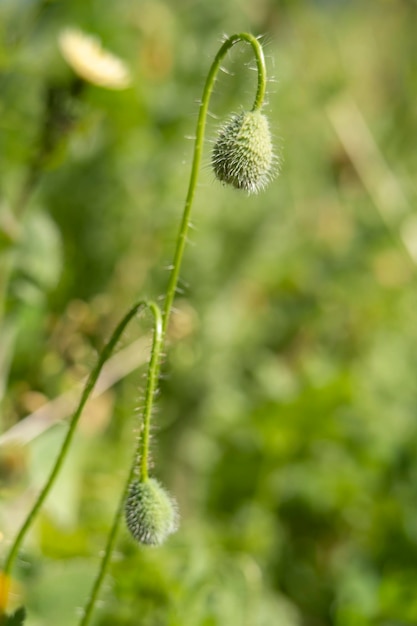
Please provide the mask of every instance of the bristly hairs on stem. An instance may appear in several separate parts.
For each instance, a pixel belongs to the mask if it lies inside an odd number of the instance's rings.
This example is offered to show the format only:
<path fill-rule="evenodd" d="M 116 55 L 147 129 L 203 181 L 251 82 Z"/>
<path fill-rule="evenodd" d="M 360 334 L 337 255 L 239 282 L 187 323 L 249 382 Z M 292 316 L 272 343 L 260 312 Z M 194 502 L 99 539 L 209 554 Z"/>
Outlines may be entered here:
<path fill-rule="evenodd" d="M 142 417 L 142 427 L 134 457 L 112 525 L 98 573 L 81 619 L 78 626 L 88 626 L 110 560 L 121 518 L 124 512 L 129 530 L 139 542 L 152 545 L 158 545 L 177 528 L 178 518 L 176 503 L 159 483 L 149 475 L 149 449 L 151 416 L 160 373 L 160 368 L 172 305 L 177 291 L 180 269 L 190 224 L 190 214 L 195 194 L 202 153 L 209 102 L 221 63 L 227 53 L 236 43 L 243 42 L 249 44 L 254 54 L 258 76 L 257 89 L 251 111 L 233 117 L 231 123 L 222 130 L 213 153 L 212 162 L 216 175 L 221 181 L 250 192 L 258 191 L 270 177 L 270 170 L 274 160 L 269 135 L 268 123 L 261 111 L 264 102 L 266 86 L 266 67 L 262 48 L 256 37 L 247 33 L 239 33 L 226 38 L 219 49 L 208 72 L 199 109 L 190 178 L 168 283 L 163 312 L 155 302 L 142 301 L 135 305 L 120 322 L 101 354 L 86 384 L 79 404 L 71 419 L 68 432 L 49 477 L 12 545 L 4 567 L 4 580 L 8 581 L 10 571 L 22 542 L 37 513 L 52 487 L 66 456 L 82 411 L 93 389 L 104 363 L 108 359 L 126 326 L 139 310 L 147 307 L 154 317 L 154 329 Z"/>
<path fill-rule="evenodd" d="M 129 497 L 134 490 L 152 492 L 150 498 L 140 500 L 132 514 L 132 518 L 139 511 L 137 515 L 145 528 L 135 534 L 135 520 L 131 520 L 131 526 L 127 515 L 127 523 L 134 537 L 143 543 L 157 544 L 162 542 L 169 533 L 175 530 L 177 517 L 175 504 L 160 486 L 159 498 L 156 509 L 152 497 L 153 493 L 152 486 L 156 481 L 148 476 L 149 462 L 150 424 L 154 397 L 156 392 L 159 372 L 159 361 L 161 354 L 163 337 L 162 332 L 162 316 L 159 306 L 153 302 L 147 302 L 146 305 L 152 313 L 154 320 L 154 329 L 151 353 L 148 369 L 142 417 L 142 430 L 139 437 L 133 460 L 119 503 L 107 541 L 102 560 L 88 600 L 85 607 L 79 626 L 88 626 L 111 556 L 123 511 L 128 508 Z M 151 518 L 156 515 L 160 523 L 158 536 L 149 534 L 153 527 Z M 142 507 L 146 510 L 147 518 L 142 514 Z"/>
<path fill-rule="evenodd" d="M 262 48 L 255 36 L 245 33 L 240 33 L 227 38 L 219 49 L 209 70 L 200 104 L 189 184 L 182 217 L 177 237 L 171 273 L 168 284 L 162 320 L 162 336 L 159 348 L 163 349 L 174 298 L 179 291 L 178 286 L 181 264 L 190 226 L 190 215 L 196 188 L 202 153 L 208 108 L 215 81 L 223 59 L 231 47 L 240 42 L 246 42 L 253 48 L 258 74 L 258 84 L 252 110 L 244 115 L 240 128 L 234 129 L 233 137 L 221 157 L 221 149 L 213 160 L 214 170 L 221 161 L 222 174 L 219 179 L 250 192 L 256 191 L 265 185 L 269 177 L 268 173 L 273 161 L 272 146 L 270 141 L 268 124 L 265 117 L 260 111 L 264 101 L 266 86 L 266 69 Z M 140 475 L 130 486 L 125 508 L 126 523 L 134 538 L 140 542 L 153 545 L 162 543 L 166 537 L 176 529 L 178 519 L 175 502 L 154 479 L 149 479 L 145 466 L 147 461 L 147 457 L 141 456 Z M 144 418 L 144 436 L 148 441 L 148 425 Z M 161 359 L 156 358 L 156 376 L 158 376 Z M 142 453 L 149 450 L 144 447 Z"/>
<path fill-rule="evenodd" d="M 176 530 L 178 523 L 178 513 L 175 501 L 155 479 L 148 477 L 149 429 L 153 396 L 160 372 L 161 356 L 164 348 L 170 315 L 178 284 L 181 265 L 190 223 L 190 215 L 196 188 L 202 153 L 209 102 L 216 77 L 226 53 L 238 42 L 246 42 L 253 48 L 258 74 L 258 85 L 252 109 L 248 115 L 253 115 L 257 121 L 265 98 L 266 84 L 266 69 L 262 46 L 252 34 L 240 33 L 227 38 L 219 49 L 209 70 L 199 108 L 193 158 L 188 189 L 176 243 L 173 261 L 170 267 L 170 274 L 161 323 L 157 320 L 159 309 L 155 304 L 154 312 L 156 323 L 149 374 L 152 379 L 147 386 L 142 431 L 137 452 L 138 468 L 135 459 L 114 519 L 98 575 L 83 618 L 79 626 L 87 626 L 108 564 L 115 540 L 119 523 L 124 510 L 126 523 L 133 537 L 141 543 L 158 546 L 167 536 Z M 252 133 L 249 149 L 245 158 L 253 159 L 252 150 L 258 151 L 259 140 L 265 143 L 265 137 L 269 133 L 267 121 L 255 122 L 261 126 L 261 139 L 256 127 Z M 260 174 L 262 183 L 250 181 L 254 191 L 265 185 L 270 175 L 264 171 Z M 267 164 L 267 169 L 271 167 L 274 159 L 271 148 L 270 160 Z M 158 334 L 159 328 L 161 332 L 160 338 Z"/>
<path fill-rule="evenodd" d="M 158 336 L 158 342 L 161 336 L 161 319 L 159 307 L 154 302 L 140 301 L 132 307 L 120 322 L 114 331 L 110 339 L 101 352 L 96 365 L 92 371 L 84 387 L 79 404 L 70 421 L 68 430 L 46 483 L 40 492 L 13 542 L 5 562 L 0 582 L 6 589 L 3 601 L 4 606 L 0 606 L 0 617 L 5 613 L 7 602 L 7 589 L 10 578 L 10 572 L 22 543 L 38 512 L 50 491 L 55 481 L 67 455 L 79 420 L 86 403 L 93 390 L 105 362 L 109 359 L 123 332 L 127 325 L 142 309 L 149 308 L 155 317 L 155 327 L 154 336 Z M 147 398 L 153 393 L 156 382 L 155 364 L 160 352 L 158 344 L 158 353 L 155 352 L 155 338 L 150 362 L 153 366 L 154 374 L 148 372 L 146 399 L 144 414 L 149 421 L 151 411 L 151 401 Z M 148 443 L 144 448 L 143 453 L 148 454 Z"/>
<path fill-rule="evenodd" d="M 266 69 L 264 56 L 262 48 L 256 37 L 248 33 L 240 33 L 225 38 L 215 57 L 209 70 L 203 90 L 203 93 L 199 107 L 199 114 L 197 124 L 193 158 L 188 189 L 182 219 L 177 238 L 176 250 L 174 254 L 173 267 L 168 285 L 163 315 L 163 333 L 165 338 L 172 305 L 174 298 L 189 226 L 189 219 L 196 188 L 198 174 L 201 160 L 209 102 L 216 78 L 222 62 L 228 51 L 236 44 L 240 42 L 247 42 L 251 47 L 255 57 L 258 74 L 257 88 L 251 112 L 255 113 L 261 110 L 264 101 L 266 88 Z"/>

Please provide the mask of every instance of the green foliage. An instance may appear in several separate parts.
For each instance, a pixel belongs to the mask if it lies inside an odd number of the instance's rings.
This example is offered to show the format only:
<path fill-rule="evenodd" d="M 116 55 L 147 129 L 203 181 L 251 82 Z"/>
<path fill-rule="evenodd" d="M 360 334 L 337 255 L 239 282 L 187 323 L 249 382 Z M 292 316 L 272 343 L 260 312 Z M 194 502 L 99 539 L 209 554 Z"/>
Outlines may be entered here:
<path fill-rule="evenodd" d="M 20 607 L 20 608 L 16 610 L 13 614 L 5 617 L 5 620 L 0 615 L 0 624 L 4 624 L 4 626 L 22 626 L 25 620 L 26 614 L 24 607 Z"/>
<path fill-rule="evenodd" d="M 168 0 L 107 3 L 0 1 L 1 133 L 0 263 L 3 277 L 11 249 L 17 256 L 5 306 L 0 372 L 9 385 L 2 407 L 2 432 L 85 376 L 115 323 L 138 296 L 156 298 L 165 291 L 169 261 L 188 177 L 191 145 L 183 139 L 194 132 L 197 96 L 220 33 L 247 30 L 265 35 L 267 61 L 278 82 L 269 84 L 267 112 L 275 143 L 283 151 L 282 175 L 261 194 L 248 198 L 215 182 L 207 146 L 193 217 L 196 229 L 185 255 L 183 295 L 178 297 L 156 415 L 158 444 L 152 447 L 157 475 L 179 501 L 182 528 L 157 550 L 139 546 L 122 530 L 96 623 L 102 626 L 221 626 L 225 624 L 295 626 L 414 626 L 417 622 L 415 574 L 417 560 L 416 491 L 417 479 L 415 265 L 404 248 L 403 233 L 412 238 L 417 158 L 415 147 L 416 5 L 412 2 L 274 2 L 270 1 L 190 2 Z M 139 401 L 135 373 L 120 382 L 88 408 L 62 480 L 52 492 L 18 562 L 12 586 L 14 596 L 28 607 L 28 626 L 74 625 L 91 585 L 134 449 L 132 410 Z M 54 459 L 63 428 L 59 426 L 20 448 L 0 448 L 1 556 Z M 101 37 L 104 45 L 125 59 L 133 75 L 133 87 L 118 93 L 90 85 L 78 93 L 56 44 L 60 29 L 74 24 Z M 219 77 L 211 110 L 219 119 L 250 106 L 256 82 L 245 51 L 235 50 L 224 63 L 230 74 Z M 331 113 L 337 104 L 346 115 L 344 124 L 358 151 L 350 154 L 336 132 Z M 362 129 L 352 122 L 352 100 L 375 141 L 383 166 L 367 148 Z M 31 174 L 36 176 L 22 216 L 14 216 Z M 54 126 L 44 129 L 53 94 Z M 124 340 L 123 348 L 143 333 L 143 326 Z M 217 119 L 208 128 L 208 141 L 215 139 Z M 42 174 L 37 173 L 39 149 L 43 149 Z"/>

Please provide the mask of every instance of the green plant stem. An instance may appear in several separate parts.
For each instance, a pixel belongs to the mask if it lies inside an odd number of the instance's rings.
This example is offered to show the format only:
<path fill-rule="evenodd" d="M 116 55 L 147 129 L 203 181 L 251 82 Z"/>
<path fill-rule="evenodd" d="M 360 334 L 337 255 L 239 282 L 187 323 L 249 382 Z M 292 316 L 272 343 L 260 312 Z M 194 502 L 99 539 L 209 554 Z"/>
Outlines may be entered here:
<path fill-rule="evenodd" d="M 154 331 L 150 362 L 149 363 L 143 413 L 142 431 L 138 442 L 137 455 L 140 461 L 140 481 L 146 481 L 148 477 L 149 442 L 150 440 L 150 423 L 152 412 L 153 400 L 157 387 L 159 368 L 159 362 L 161 351 L 163 335 L 162 332 L 162 316 L 159 307 L 151 301 L 148 305 L 154 317 L 155 326 Z"/>
<path fill-rule="evenodd" d="M 149 362 L 145 395 L 142 430 L 137 449 L 123 491 L 113 522 L 98 572 L 81 620 L 78 626 L 88 626 L 102 582 L 106 573 L 115 542 L 120 522 L 124 509 L 124 505 L 130 485 L 138 471 L 136 458 L 140 458 L 140 480 L 145 481 L 148 477 L 148 461 L 149 451 L 150 421 L 154 396 L 157 386 L 158 371 L 160 350 L 162 341 L 162 316 L 159 308 L 154 302 L 149 302 L 147 306 L 151 311 L 154 317 L 154 328 L 151 357 Z"/>
<path fill-rule="evenodd" d="M 252 110 L 255 111 L 261 107 L 264 99 L 266 86 L 266 71 L 263 50 L 255 37 L 249 34 L 241 33 L 230 37 L 223 43 L 216 56 L 209 71 L 206 81 L 200 106 L 190 179 L 182 218 L 177 239 L 177 243 L 165 302 L 164 312 L 162 317 L 158 306 L 152 303 L 148 304 L 155 318 L 155 329 L 147 379 L 147 383 L 143 413 L 142 431 L 139 439 L 137 451 L 130 471 L 115 515 L 99 570 L 79 626 L 88 626 L 98 595 L 103 580 L 110 560 L 124 508 L 125 501 L 129 487 L 135 475 L 139 473 L 139 479 L 145 482 L 148 478 L 149 446 L 150 432 L 150 421 L 154 396 L 158 380 L 161 355 L 168 325 L 170 312 L 177 288 L 178 279 L 189 226 L 189 218 L 195 193 L 203 146 L 208 106 L 213 87 L 220 64 L 229 49 L 238 42 L 245 41 L 252 46 L 256 59 L 258 74 L 258 86 Z"/>
<path fill-rule="evenodd" d="M 239 42 L 245 42 L 251 45 L 256 59 L 258 74 L 258 84 L 252 111 L 260 109 L 263 103 L 266 86 L 266 69 L 262 48 L 255 37 L 244 32 L 229 37 L 219 49 L 209 71 L 204 88 L 199 112 L 190 178 L 183 214 L 178 234 L 172 269 L 168 284 L 163 315 L 155 303 L 143 301 L 136 304 L 119 323 L 110 340 L 101 353 L 99 359 L 86 384 L 78 406 L 71 419 L 68 431 L 48 480 L 39 495 L 14 541 L 4 566 L 4 575 L 7 579 L 22 542 L 35 517 L 52 487 L 68 452 L 75 430 L 84 407 L 94 387 L 103 365 L 111 354 L 126 326 L 141 308 L 148 307 L 154 316 L 154 333 L 145 394 L 142 429 L 134 459 L 114 519 L 101 564 L 81 621 L 79 626 L 88 626 L 102 582 L 106 572 L 116 538 L 118 528 L 123 511 L 125 498 L 131 482 L 135 475 L 139 474 L 139 479 L 144 482 L 148 477 L 150 426 L 153 402 L 159 375 L 160 361 L 172 306 L 176 291 L 189 225 L 190 214 L 195 193 L 203 146 L 208 107 L 215 80 L 222 60 L 230 48 Z"/>
<path fill-rule="evenodd" d="M 132 469 L 126 482 L 113 522 L 112 527 L 108 536 L 106 545 L 97 575 L 94 582 L 91 592 L 84 609 L 82 617 L 79 623 L 79 626 L 87 626 L 90 622 L 91 617 L 97 600 L 100 589 L 108 567 L 115 543 L 120 522 L 124 509 L 125 500 L 132 476 Z M 136 469 L 136 463 L 132 466 Z"/>
<path fill-rule="evenodd" d="M 10 572 L 22 542 L 34 519 L 51 489 L 58 474 L 64 462 L 73 438 L 75 430 L 84 407 L 95 385 L 104 364 L 111 355 L 121 336 L 126 326 L 137 313 L 146 306 L 150 306 L 152 312 L 156 306 L 155 304 L 142 301 L 133 306 L 117 326 L 110 339 L 102 351 L 95 367 L 92 371 L 86 383 L 78 406 L 71 419 L 67 433 L 57 458 L 46 483 L 37 498 L 31 510 L 27 516 L 12 545 L 5 563 L 3 572 L 5 578 L 9 577 Z"/>
<path fill-rule="evenodd" d="M 258 78 L 258 84 L 252 111 L 260 110 L 264 100 L 266 87 L 266 67 L 262 48 L 258 41 L 253 35 L 246 33 L 231 35 L 222 45 L 216 55 L 208 73 L 200 105 L 196 131 L 196 136 L 189 185 L 182 218 L 178 234 L 173 263 L 167 290 L 163 315 L 163 335 L 165 339 L 170 314 L 177 287 L 181 264 L 188 233 L 191 210 L 196 188 L 202 153 L 207 115 L 210 98 L 218 71 L 222 60 L 231 47 L 240 42 L 246 42 L 251 45 L 256 59 Z"/>

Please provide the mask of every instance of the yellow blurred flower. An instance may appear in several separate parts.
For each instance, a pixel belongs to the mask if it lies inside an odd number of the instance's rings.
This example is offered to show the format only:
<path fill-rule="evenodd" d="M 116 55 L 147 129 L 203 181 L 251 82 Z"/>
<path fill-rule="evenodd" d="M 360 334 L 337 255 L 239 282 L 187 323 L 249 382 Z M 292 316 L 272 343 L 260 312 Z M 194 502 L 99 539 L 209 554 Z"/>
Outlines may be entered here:
<path fill-rule="evenodd" d="M 71 28 L 66 28 L 61 33 L 58 40 L 60 49 L 63 56 L 72 69 L 82 78 L 91 83 L 105 88 L 117 90 L 127 88 L 131 83 L 131 76 L 129 71 L 124 62 L 119 58 L 106 50 L 102 48 L 101 44 L 98 38 L 86 34 L 79 29 Z"/>
<path fill-rule="evenodd" d="M 8 597 L 9 593 L 10 583 L 10 579 L 2 572 L 0 572 L 0 618 L 4 614 L 7 604 Z"/>

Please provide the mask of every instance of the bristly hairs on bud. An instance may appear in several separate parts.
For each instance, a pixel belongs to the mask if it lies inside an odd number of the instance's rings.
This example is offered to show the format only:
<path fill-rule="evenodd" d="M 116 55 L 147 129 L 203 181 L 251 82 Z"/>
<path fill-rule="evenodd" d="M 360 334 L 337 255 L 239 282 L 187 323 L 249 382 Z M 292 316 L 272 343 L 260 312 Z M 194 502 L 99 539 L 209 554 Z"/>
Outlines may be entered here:
<path fill-rule="evenodd" d="M 22 542 L 57 477 L 68 451 L 82 411 L 93 389 L 104 364 L 111 354 L 126 326 L 139 310 L 146 308 L 151 311 L 154 321 L 153 341 L 148 369 L 142 420 L 142 428 L 134 458 L 109 534 L 98 573 L 78 626 L 88 626 L 110 559 L 121 519 L 124 512 L 127 524 L 133 536 L 144 544 L 158 545 L 178 527 L 178 514 L 175 502 L 156 480 L 148 476 L 149 458 L 150 423 L 154 398 L 157 388 L 169 319 L 178 284 L 181 264 L 190 225 L 190 215 L 196 189 L 203 147 L 208 106 L 216 77 L 224 57 L 235 44 L 243 42 L 251 46 L 256 62 L 258 83 L 252 111 L 235 115 L 229 124 L 223 128 L 213 154 L 213 165 L 219 179 L 249 193 L 259 191 L 270 179 L 274 159 L 268 123 L 261 111 L 264 101 L 266 85 L 266 67 L 262 48 L 256 37 L 247 33 L 238 33 L 227 38 L 217 52 L 208 73 L 200 104 L 189 184 L 178 234 L 170 276 L 167 287 L 163 313 L 155 302 L 142 301 L 133 307 L 117 326 L 108 344 L 104 347 L 83 391 L 79 404 L 70 421 L 69 428 L 56 461 L 46 482 L 16 537 L 12 545 L 4 566 L 4 576 L 8 576 Z"/>
<path fill-rule="evenodd" d="M 259 109 L 234 115 L 230 122 L 221 129 L 212 152 L 212 165 L 216 176 L 219 180 L 236 188 L 244 190 L 249 194 L 258 192 L 266 186 L 272 176 L 272 170 L 275 159 L 272 144 L 271 135 L 267 118 Z"/>
<path fill-rule="evenodd" d="M 154 302 L 140 301 L 131 308 L 117 326 L 108 342 L 101 351 L 96 365 L 91 372 L 84 387 L 79 403 L 71 418 L 68 429 L 55 462 L 45 483 L 16 536 L 12 544 L 3 569 L 2 577 L 5 581 L 10 578 L 10 572 L 24 538 L 52 487 L 63 464 L 73 439 L 75 431 L 83 410 L 95 386 L 104 365 L 113 352 L 129 322 L 141 311 L 147 307 L 154 316 L 154 328 L 153 341 L 146 388 L 144 414 L 144 423 L 148 425 L 147 429 L 148 437 L 145 447 L 145 456 L 147 452 L 149 439 L 149 417 L 151 413 L 153 396 L 155 389 L 158 372 L 157 365 L 161 351 L 162 335 L 162 316 L 159 308 Z M 79 626 L 86 626 L 89 622 L 112 551 L 125 500 L 125 495 L 136 470 L 136 458 L 132 467 L 108 539 L 107 544 L 97 577 Z M 5 594 L 4 604 L 1 608 L 5 613 L 7 601 L 7 594 Z"/>
<path fill-rule="evenodd" d="M 266 68 L 263 50 L 258 41 L 252 41 L 258 75 L 258 87 L 252 110 L 234 114 L 229 121 L 221 127 L 212 152 L 211 161 L 216 178 L 224 183 L 245 191 L 249 194 L 256 193 L 264 188 L 277 172 L 274 167 L 277 163 L 277 159 L 274 153 L 271 134 L 267 117 L 261 110 L 263 106 L 266 87 Z"/>
<path fill-rule="evenodd" d="M 150 478 L 144 481 L 135 480 L 131 483 L 125 505 L 125 517 L 127 526 L 134 538 L 139 542 L 148 545 L 161 545 L 169 535 L 177 530 L 178 524 L 177 504 L 156 479 Z"/>

